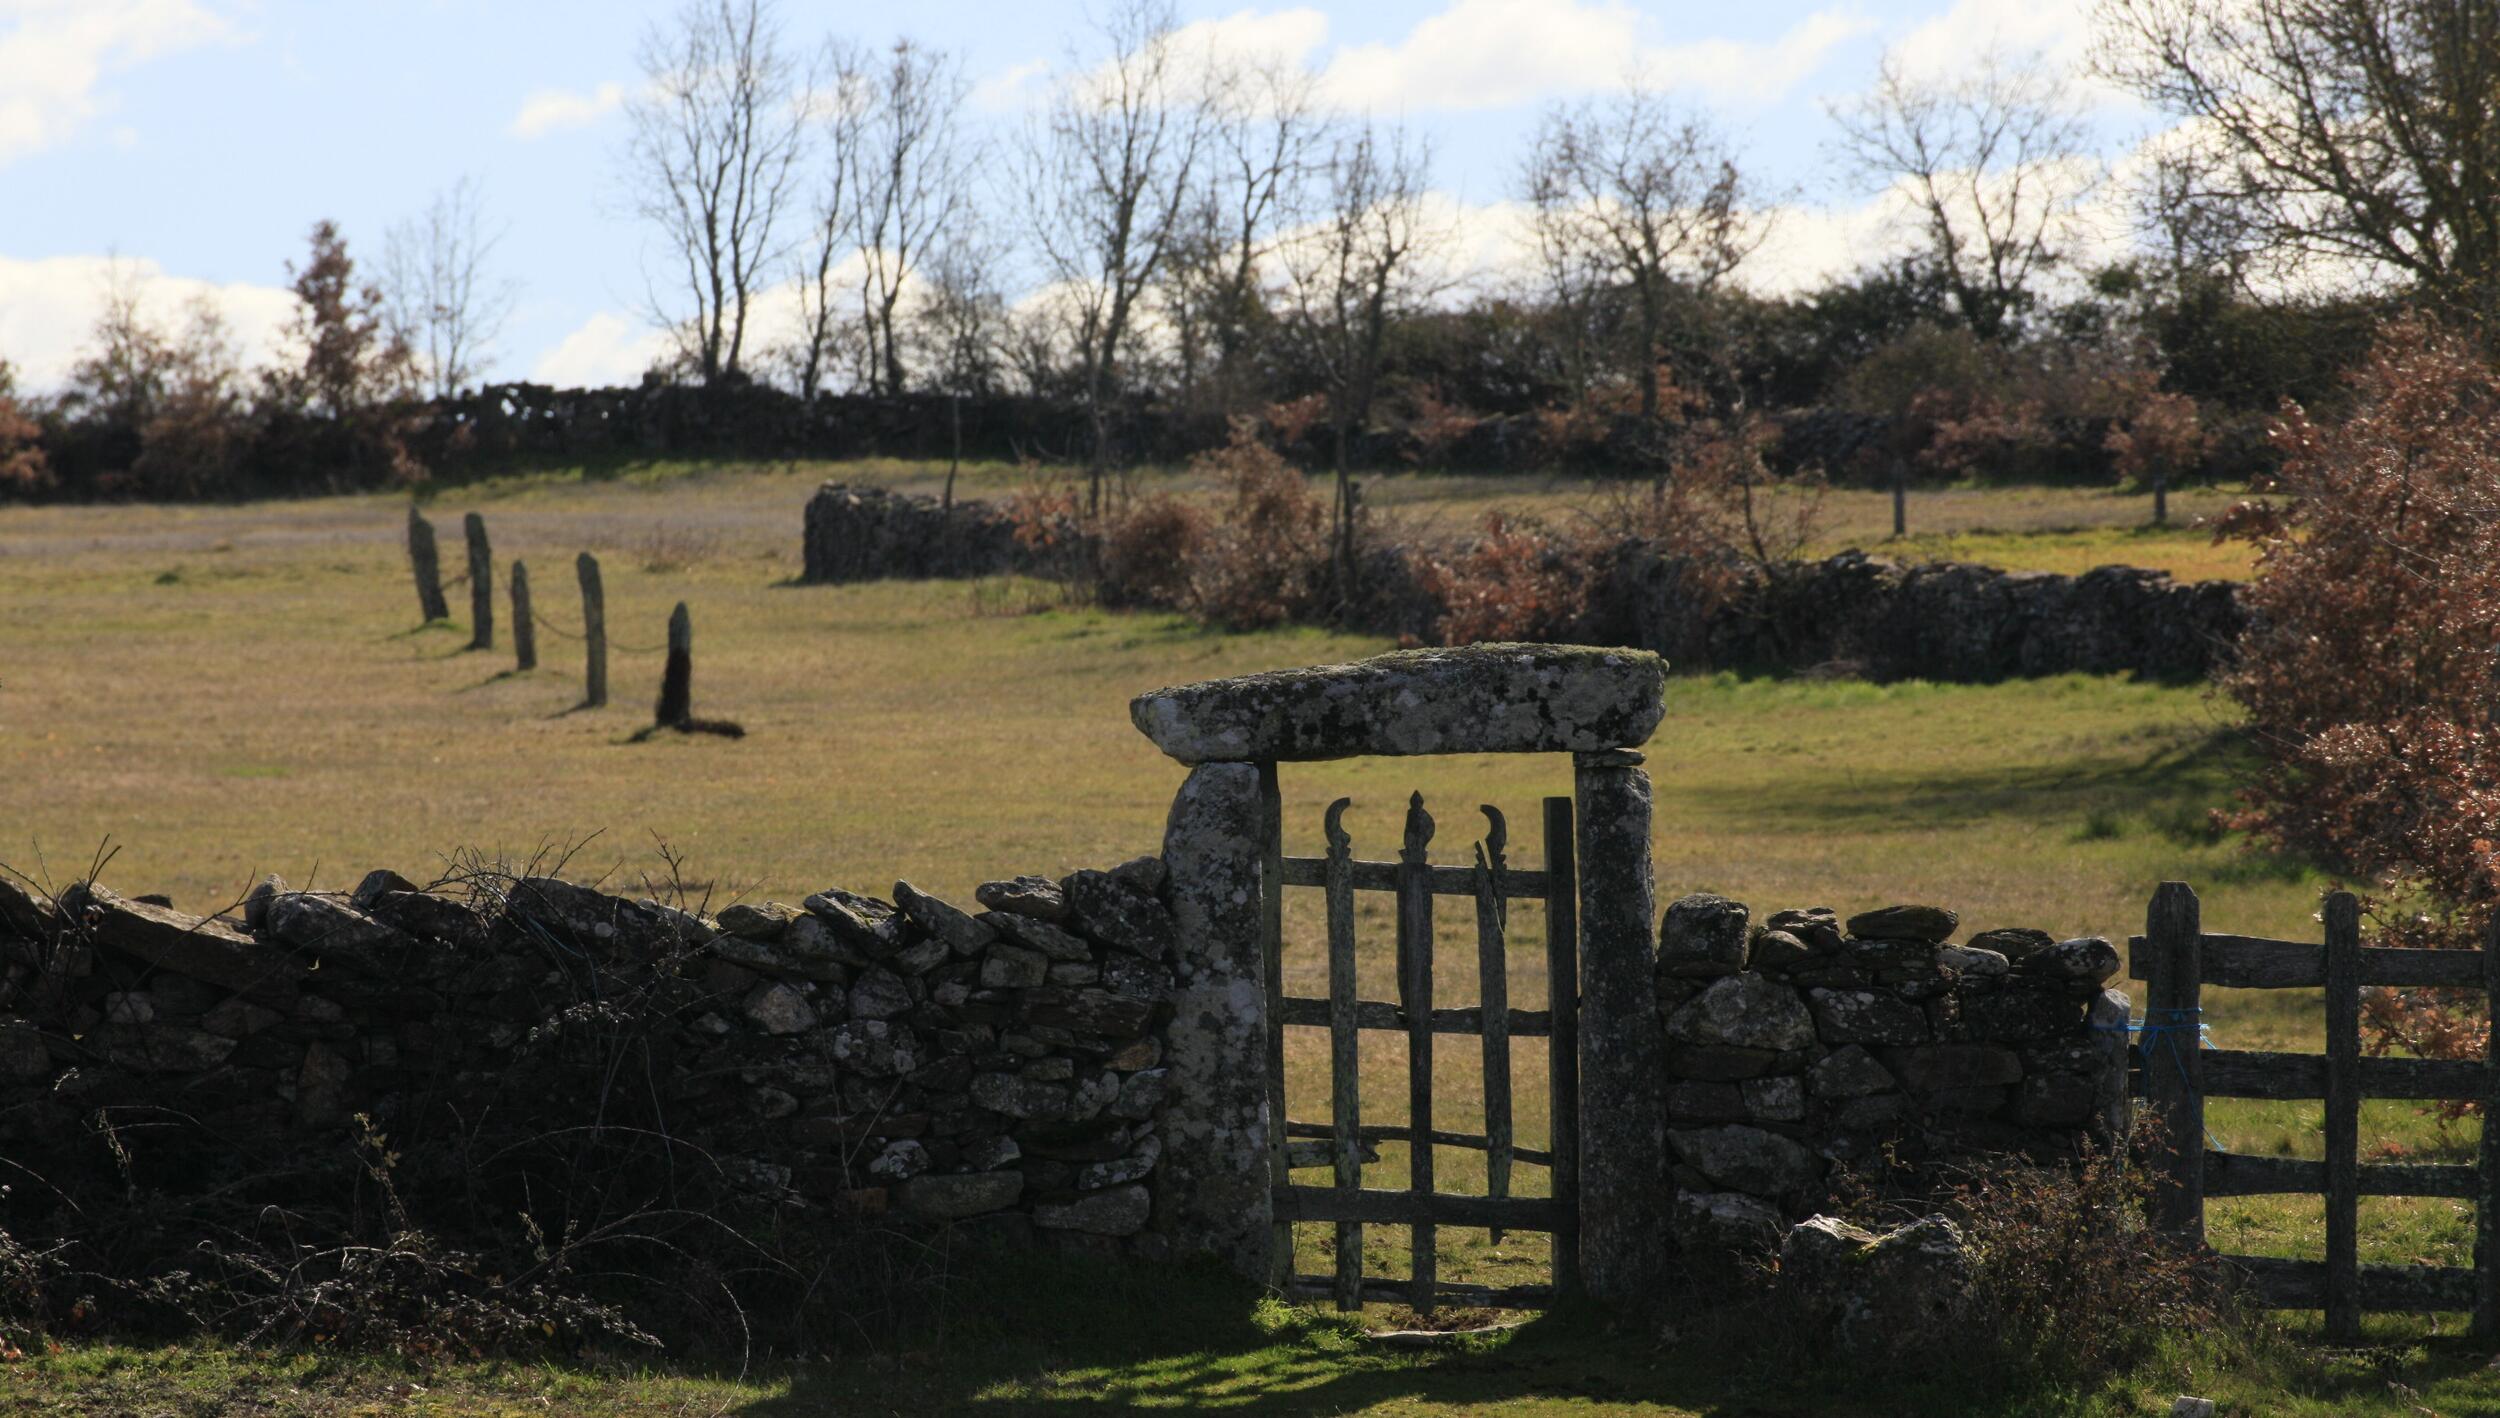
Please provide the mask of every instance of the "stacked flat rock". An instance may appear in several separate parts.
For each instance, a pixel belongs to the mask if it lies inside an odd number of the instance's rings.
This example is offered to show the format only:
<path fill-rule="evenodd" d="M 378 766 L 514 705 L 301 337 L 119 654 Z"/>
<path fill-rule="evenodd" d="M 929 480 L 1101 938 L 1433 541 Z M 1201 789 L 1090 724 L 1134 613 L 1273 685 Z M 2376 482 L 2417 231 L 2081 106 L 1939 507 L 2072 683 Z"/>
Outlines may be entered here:
<path fill-rule="evenodd" d="M 1666 1046 L 1668 1136 L 1677 1160 L 1675 1225 L 1688 1247 L 1759 1245 L 1781 1233 L 1767 1218 L 1804 1216 L 1821 1197 L 1833 1167 L 1892 1157 L 1918 1165 L 1989 1151 L 2060 1160 L 2124 1133 L 2127 996 L 2103 985 L 2119 969 L 2116 951 L 2101 938 L 2058 940 L 2036 931 L 1997 928 L 1952 945 L 1961 921 L 1950 909 L 1899 904 L 1841 917 L 1828 907 L 1779 911 L 1756 925 L 1744 904 L 1709 893 L 1684 896 L 1666 908 L 1659 929 L 1656 983 Z"/>
<path fill-rule="evenodd" d="M 13 1159 L 54 1176 L 46 1151 L 100 1107 L 177 1107 L 220 1143 L 196 1168 L 205 1183 L 254 1158 L 331 1149 L 359 1113 L 399 1137 L 423 1138 L 439 1120 L 486 1117 L 554 1132 L 610 1109 L 615 1040 L 640 1038 L 659 1071 L 637 1081 L 676 1132 L 779 1201 L 879 1209 L 937 1223 L 992 1217 L 1100 1246 L 1145 1230 L 1158 1160 L 1175 932 L 1161 894 L 1161 861 L 1147 858 L 1107 871 L 985 883 L 969 911 L 901 881 L 886 898 L 831 888 L 803 901 L 732 904 L 712 916 L 551 876 L 503 877 L 439 891 L 378 871 L 352 892 L 296 892 L 274 878 L 255 888 L 233 918 L 202 918 L 82 883 L 53 901 L 0 881 L 0 1141 Z"/>

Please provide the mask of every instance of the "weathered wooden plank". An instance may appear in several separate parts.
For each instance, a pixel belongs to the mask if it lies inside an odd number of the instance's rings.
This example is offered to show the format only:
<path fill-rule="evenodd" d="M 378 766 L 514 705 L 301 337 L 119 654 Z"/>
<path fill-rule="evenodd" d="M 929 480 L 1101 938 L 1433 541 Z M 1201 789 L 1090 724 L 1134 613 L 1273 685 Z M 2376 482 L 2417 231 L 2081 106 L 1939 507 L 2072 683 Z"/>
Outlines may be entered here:
<path fill-rule="evenodd" d="M 1497 1287 L 1445 1282 L 1440 1291 L 1447 1302 L 1473 1307 L 1530 1310 L 1546 1309 L 1553 1304 L 1552 1287 L 1540 1285 Z M 1360 1301 L 1383 1303 L 1403 1303 L 1405 1296 L 1400 1282 L 1374 1279 L 1363 1281 L 1358 1293 Z M 1289 1299 L 1314 1300 L 1330 1298 L 1334 1289 L 1322 1278 L 1299 1278 L 1285 1290 Z"/>
<path fill-rule="evenodd" d="M 1355 1025 L 1356 1029 L 1404 1033 L 1412 1027 L 1401 1006 L 1389 1001 L 1355 1001 Z M 1480 1006 L 1441 1007 L 1431 1012 L 1431 1030 L 1437 1034 L 1480 1036 L 1484 1030 L 1483 1012 Z M 1329 1027 L 1331 1017 L 1329 1000 L 1290 996 L 1281 1001 L 1280 1021 L 1287 1026 Z M 1549 1011 L 1511 1010 L 1508 1031 L 1513 1037 L 1547 1037 L 1552 1025 Z"/>
<path fill-rule="evenodd" d="M 1349 1193 L 1361 1187 L 1360 1040 L 1356 1019 L 1357 991 L 1350 839 L 1341 822 L 1351 799 L 1339 798 L 1328 809 L 1325 826 L 1328 849 L 1325 883 L 1329 968 L 1328 1020 L 1331 1034 L 1331 1133 L 1336 1143 L 1334 1184 Z M 1357 1310 L 1361 1305 L 1362 1261 L 1362 1229 L 1360 1221 L 1338 1221 L 1335 1234 L 1335 1303 L 1340 1310 Z"/>
<path fill-rule="evenodd" d="M 2203 1096 L 2210 1083 L 2206 1051 L 2200 1048 L 2200 907 L 2195 893 L 2183 882 L 2164 882 L 2149 903 L 2146 930 L 2153 970 L 2141 1040 L 2148 1100 L 2164 1128 L 2151 1209 L 2155 1228 L 2200 1248 L 2204 1243 L 2202 1166 L 2204 1154 Z"/>
<path fill-rule="evenodd" d="M 1512 1164 L 1512 1088 L 1507 988 L 1507 911 L 1501 891 L 1506 870 L 1506 821 L 1496 808 L 1488 804 L 1479 806 L 1489 821 L 1486 839 L 1476 847 L 1478 958 L 1479 991 L 1483 1013 L 1482 1080 L 1486 1124 L 1488 1193 L 1496 1197 L 1509 1195 Z M 1500 1243 L 1502 1232 L 1496 1227 L 1488 1233 L 1491 1243 Z"/>
<path fill-rule="evenodd" d="M 2325 1237 L 2326 1265 L 2325 1330 L 2330 1343 L 2351 1344 L 2359 1338 L 2357 1223 L 2360 1090 L 2356 1066 L 2360 1059 L 2359 909 L 2351 893 L 2337 891 L 2327 897 L 2323 914 L 2325 927 L 2327 1084 L 2324 1109 Z"/>
<path fill-rule="evenodd" d="M 1453 1303 L 1486 1308 L 1543 1309 L 1554 1303 L 1551 1286 L 1531 1285 L 1496 1287 L 1446 1282 L 1440 1289 L 1444 1299 Z M 1297 1277 L 1286 1289 L 1290 1299 L 1324 1299 L 1332 1296 L 1334 1287 L 1328 1277 Z M 1402 1303 L 1406 1297 L 1398 1282 L 1375 1279 L 1362 1281 L 1359 1299 L 1384 1303 Z"/>
<path fill-rule="evenodd" d="M 2492 1121 L 2500 1118 L 2500 1028 L 2487 1030 L 2486 1084 L 2484 1120 L 2479 1141 L 2474 1264 L 2477 1275 L 2476 1304 L 2473 1326 L 2475 1337 L 2487 1343 L 2500 1337 L 2500 1127 Z M 2488 924 L 2480 956 L 2487 1001 L 2500 1008 L 2500 916 Z"/>
<path fill-rule="evenodd" d="M 1553 1228 L 1552 1266 L 1555 1292 L 1568 1300 L 1581 1294 L 1578 1213 L 1578 1155 L 1579 1121 L 1577 1013 L 1579 983 L 1574 798 L 1560 794 L 1544 800 L 1545 896 L 1550 1027 L 1549 1046 L 1550 1189 L 1559 1209 Z M 1526 1033 L 1524 1014 L 1512 1015 L 1513 1034 Z"/>
<path fill-rule="evenodd" d="M 2202 939 L 2202 983 L 2213 986 L 2239 988 L 2314 988 L 2326 984 L 2324 950 L 2322 944 L 2205 932 Z M 2360 959 L 2360 983 L 2364 988 L 2483 987 L 2483 968 L 2478 951 L 2364 947 Z M 2130 977 L 2140 981 L 2150 980 L 2150 962 L 2143 950 L 2145 936 L 2130 937 Z"/>
<path fill-rule="evenodd" d="M 1283 901 L 1281 796 L 1276 764 L 1264 761 L 1258 768 L 1262 847 L 1259 935 L 1269 1007 L 1266 1014 L 1271 1183 L 1278 1188 L 1290 1184 L 1292 1167 L 1287 1138 L 1281 1124 L 1286 1118 L 1284 1027 L 1278 1003 L 1282 998 Z M 1294 1227 L 1279 1219 L 1273 1223 L 1269 1262 L 1271 1282 L 1280 1283 L 1297 1272 Z"/>
<path fill-rule="evenodd" d="M 2201 1052 L 2201 1083 L 2204 1096 L 2283 1100 L 2324 1099 L 2327 1095 L 2327 1063 L 2325 1055 L 2207 1049 Z M 2364 1057 L 2357 1060 L 2352 1069 L 2362 1098 L 2435 1100 L 2484 1098 L 2488 1067 L 2483 1061 Z M 2159 1071 L 2148 1065 L 2148 1086 L 2159 1082 Z"/>
<path fill-rule="evenodd" d="M 2476 1274 L 2467 1268 L 2385 1264 L 2358 1265 L 2355 1278 L 2355 1304 L 2363 1312 L 2470 1311 L 2475 1301 Z M 2323 1309 L 2326 1301 L 2328 1267 L 2321 1261 L 2228 1255 L 2219 1257 L 2235 1278 L 2262 1307 L 2282 1309 Z"/>
<path fill-rule="evenodd" d="M 1370 1188 L 1347 1193 L 1334 1187 L 1293 1186 L 1275 1193 L 1277 1215 L 1295 1221 L 1330 1222 L 1345 1219 L 1387 1224 L 1447 1225 L 1473 1227 L 1499 1225 L 1509 1229 L 1552 1232 L 1562 1209 L 1550 1198 L 1516 1197 L 1498 1198 L 1452 1193 L 1432 1193 Z M 1407 1297 L 1414 1292 L 1409 1281 Z"/>
<path fill-rule="evenodd" d="M 2206 1197 L 2290 1194 L 2324 1195 L 2327 1184 L 2325 1163 L 2313 1160 L 2254 1156 L 2208 1150 L 2203 1163 Z M 2367 1164 L 2357 1167 L 2356 1184 L 2358 1195 L 2469 1198 L 2478 1195 L 2478 1168 L 2468 1165 L 2407 1164 Z"/>
<path fill-rule="evenodd" d="M 1352 861 L 1353 886 L 1357 891 L 1397 892 L 1402 862 Z M 1476 893 L 1471 866 L 1431 865 L 1427 873 L 1431 894 L 1472 898 Z M 1288 856 L 1283 859 L 1284 881 L 1291 886 L 1316 887 L 1325 886 L 1326 858 Z M 1514 870 L 1505 874 L 1504 894 L 1511 899 L 1539 900 L 1548 889 L 1543 871 Z"/>
<path fill-rule="evenodd" d="M 1405 825 L 1398 896 L 1397 941 L 1401 1003 L 1408 1018 L 1409 1123 L 1416 1137 L 1409 1145 L 1409 1192 L 1419 1203 L 1410 1217 L 1412 1280 L 1409 1304 L 1419 1313 L 1430 1313 L 1436 1306 L 1437 1234 L 1431 1214 L 1423 1205 L 1434 1194 L 1432 1027 L 1434 931 L 1428 853 L 1434 825 L 1418 791 L 1411 796 Z"/>
<path fill-rule="evenodd" d="M 1401 1124 L 1365 1124 L 1356 1129 L 1358 1139 L 1363 1143 L 1412 1141 L 1413 1131 Z M 1489 1139 L 1483 1136 L 1436 1128 L 1430 1139 L 1436 1146 L 1455 1147 L 1479 1151 L 1489 1150 Z M 1333 1139 L 1337 1136 L 1334 1124 L 1288 1120 L 1285 1126 L 1288 1137 Z M 1554 1160 L 1552 1152 L 1514 1144 L 1512 1150 L 1514 1161 L 1549 1168 Z"/>

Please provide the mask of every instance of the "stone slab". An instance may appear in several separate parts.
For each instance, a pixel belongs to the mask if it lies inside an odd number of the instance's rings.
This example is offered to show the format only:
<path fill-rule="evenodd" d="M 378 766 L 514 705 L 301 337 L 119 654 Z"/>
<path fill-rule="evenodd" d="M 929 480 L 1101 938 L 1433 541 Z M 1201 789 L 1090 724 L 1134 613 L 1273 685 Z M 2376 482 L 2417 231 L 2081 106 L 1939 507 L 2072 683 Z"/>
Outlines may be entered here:
<path fill-rule="evenodd" d="M 1509 752 L 1585 752 L 1637 746 L 1649 738 L 1662 718 L 1666 661 L 1647 651 L 1576 646 L 1490 644 L 1393 652 L 1350 664 L 1284 670 L 1155 690 L 1131 701 L 1132 721 L 1164 752 L 1183 763 L 1329 760 L 1348 757 Z"/>

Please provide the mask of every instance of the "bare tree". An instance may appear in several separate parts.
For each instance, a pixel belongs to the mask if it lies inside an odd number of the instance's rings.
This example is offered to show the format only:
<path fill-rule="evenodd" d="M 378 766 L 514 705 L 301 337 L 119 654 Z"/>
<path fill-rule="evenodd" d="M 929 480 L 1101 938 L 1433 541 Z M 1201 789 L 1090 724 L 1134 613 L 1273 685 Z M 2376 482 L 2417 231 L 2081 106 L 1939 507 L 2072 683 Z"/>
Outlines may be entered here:
<path fill-rule="evenodd" d="M 1199 385 L 1206 353 L 1212 351 L 1218 410 L 1229 414 L 1252 343 L 1264 292 L 1263 266 L 1271 256 L 1278 233 L 1306 214 L 1310 184 L 1322 165 L 1331 118 L 1319 101 L 1317 75 L 1279 55 L 1206 54 L 1208 142 L 1199 192 L 1185 209 L 1170 293 L 1185 398 Z"/>
<path fill-rule="evenodd" d="M 2085 155 L 2086 132 L 2069 84 L 2040 54 L 2013 56 L 1992 47 L 1968 72 L 1948 80 L 1914 76 L 1896 52 L 1884 56 L 1875 85 L 1858 99 L 1830 109 L 1843 134 L 1837 152 L 1874 182 L 1901 190 L 1916 210 L 1932 263 L 1972 331 L 1990 339 L 2007 334 L 2035 296 L 2034 281 L 2061 261 L 2081 232 L 2081 207 L 2102 180 L 2099 165 Z"/>
<path fill-rule="evenodd" d="M 1024 189 L 1031 230 L 1047 272 L 1072 304 L 1071 345 L 1089 418 L 1088 513 L 1099 513 L 1124 360 L 1132 349 L 1141 301 L 1169 253 L 1189 194 L 1205 131 L 1203 107 L 1186 89 L 1172 41 L 1175 24 L 1170 0 L 1120 0 L 1099 27 L 1108 53 L 1097 62 L 1073 61 L 1026 147 Z"/>
<path fill-rule="evenodd" d="M 486 230 L 482 196 L 475 178 L 465 176 L 435 196 L 423 213 L 394 225 L 385 235 L 382 284 L 390 321 L 417 361 L 419 377 L 436 397 L 450 397 L 475 378 L 517 297 L 517 282 L 492 278 L 487 265 L 502 234 Z"/>
<path fill-rule="evenodd" d="M 2500 38 L 2500 5 L 2493 0 L 2102 0 L 2094 65 L 2098 73 L 2184 121 L 2177 136 L 2195 160 L 2176 197 L 2214 212 L 2291 280 L 2394 272 L 2442 303 L 2488 315 L 2500 296 Z"/>
<path fill-rule="evenodd" d="M 900 38 L 866 76 L 866 105 L 858 141 L 851 148 L 859 252 L 864 266 L 861 294 L 872 367 L 872 389 L 897 394 L 906 388 L 905 337 L 898 311 L 905 289 L 934 244 L 965 215 L 970 202 L 967 179 L 979 153 L 960 132 L 960 112 L 968 88 L 957 56 Z"/>
<path fill-rule="evenodd" d="M 1351 576 L 1355 511 L 1350 470 L 1352 437 L 1368 417 L 1382 370 L 1388 333 L 1394 324 L 1433 293 L 1428 260 L 1449 236 L 1426 209 L 1430 147 L 1401 128 L 1377 134 L 1367 125 L 1336 141 L 1326 167 L 1326 213 L 1283 246 L 1288 326 L 1300 357 L 1326 390 L 1331 425 L 1336 493 L 1332 522 L 1335 567 L 1341 590 Z"/>
<path fill-rule="evenodd" d="M 678 294 L 692 300 L 691 317 L 654 293 L 653 316 L 677 336 L 686 362 L 706 383 L 740 374 L 752 304 L 783 249 L 776 231 L 798 183 L 810 89 L 808 77 L 784 47 L 780 18 L 768 0 L 688 0 L 669 25 L 647 29 L 639 55 L 646 86 L 628 105 L 631 129 L 625 176 L 639 212 L 659 228 L 670 250 Z"/>
<path fill-rule="evenodd" d="M 1643 418 L 1656 419 L 1660 405 L 1659 366 L 1670 304 L 1677 291 L 1706 294 L 1757 249 L 1768 232 L 1767 219 L 1749 206 L 1744 179 L 1724 141 L 1702 119 L 1676 113 L 1656 88 L 1636 82 L 1610 101 L 1547 112 L 1526 169 L 1526 189 L 1547 271 L 1564 282 L 1595 278 L 1630 289 L 1637 314 L 1635 365 Z"/>
<path fill-rule="evenodd" d="M 959 396 L 991 393 L 998 387 L 1007 332 L 1008 309 L 993 274 L 999 262 L 996 245 L 969 219 L 958 223 L 932 251 L 923 269 L 925 292 L 912 311 L 909 326 L 910 339 L 934 387 Z"/>
<path fill-rule="evenodd" d="M 863 146 L 871 99 L 868 55 L 857 46 L 835 37 L 827 40 L 819 63 L 819 93 L 815 100 L 825 158 L 816 171 L 811 221 L 799 258 L 795 284 L 799 300 L 801 326 L 796 348 L 786 353 L 801 398 L 812 400 L 821 388 L 829 364 L 851 346 L 856 354 L 856 333 L 843 328 L 849 296 L 837 274 L 844 259 L 857 248 L 860 203 L 857 182 L 857 151 Z"/>

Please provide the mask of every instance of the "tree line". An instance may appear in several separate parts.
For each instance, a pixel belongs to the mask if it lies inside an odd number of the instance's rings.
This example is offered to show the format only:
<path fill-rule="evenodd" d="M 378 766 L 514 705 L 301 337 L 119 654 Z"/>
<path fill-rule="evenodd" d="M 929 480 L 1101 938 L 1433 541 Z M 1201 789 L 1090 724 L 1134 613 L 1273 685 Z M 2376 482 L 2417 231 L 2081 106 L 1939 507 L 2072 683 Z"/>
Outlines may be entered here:
<path fill-rule="evenodd" d="M 1552 462 L 1664 468 L 1690 439 L 1809 409 L 1858 420 L 1816 463 L 1833 476 L 1970 477 L 2076 464 L 2097 475 L 2242 471 L 2269 458 L 2258 425 L 2282 398 L 2327 399 L 2389 309 L 2406 302 L 2480 321 L 2500 289 L 2499 152 L 2500 0 L 2102 0 L 2089 70 L 2176 121 L 2122 187 L 2093 147 L 2076 73 L 2003 49 L 1941 77 L 1888 54 L 1866 92 L 1831 107 L 1831 153 L 1865 190 L 1890 193 L 1907 214 L 1907 244 L 1810 290 L 1770 294 L 1754 278 L 1784 204 L 1724 132 L 1644 81 L 1542 113 L 1515 169 L 1529 250 L 1501 272 L 1459 270 L 1454 209 L 1436 197 L 1430 135 L 1332 107 L 1313 69 L 1195 44 L 1166 0 L 1118 0 L 1059 68 L 1048 93 L 1011 132 L 975 120 L 961 56 L 918 41 L 801 36 L 771 0 L 693 0 L 644 35 L 614 181 L 653 241 L 646 312 L 670 349 L 645 382 L 827 393 L 1022 395 L 1082 411 L 1087 502 L 1097 512 L 1135 410 L 1262 420 L 1345 471 L 1391 426 L 1408 457 L 1450 454 L 1483 419 L 1525 420 Z M 423 408 L 477 383 L 514 300 L 477 187 L 464 181 L 385 236 L 381 261 L 359 268 L 337 227 L 321 223 L 292 282 L 299 306 L 279 368 L 244 371 L 224 321 L 205 303 L 163 326 L 118 282 L 66 387 L 41 399 L 12 389 L 0 364 L 0 488 L 72 494 L 200 496 L 273 485 L 367 485 L 423 477 Z M 2137 238 L 2113 260 L 2090 218 L 2125 196 Z"/>

